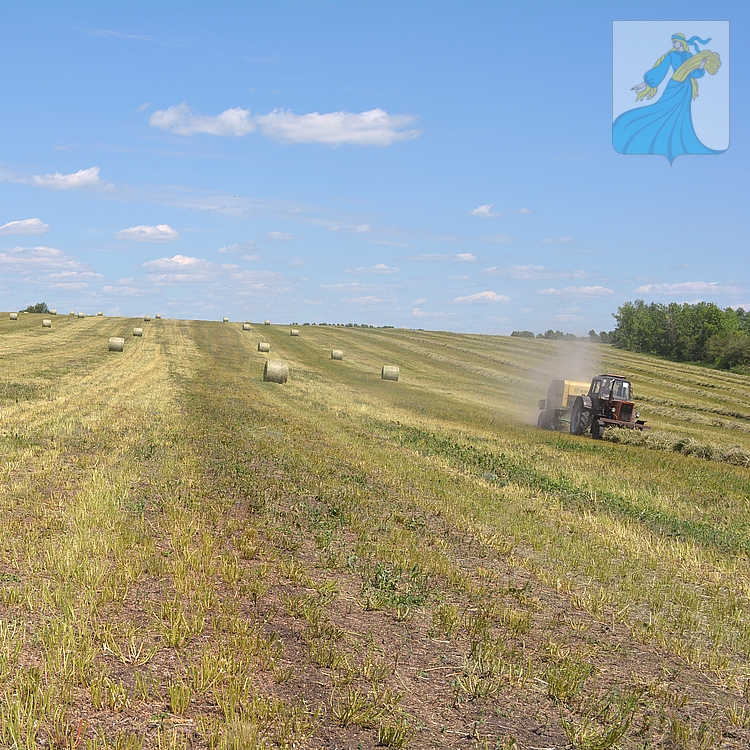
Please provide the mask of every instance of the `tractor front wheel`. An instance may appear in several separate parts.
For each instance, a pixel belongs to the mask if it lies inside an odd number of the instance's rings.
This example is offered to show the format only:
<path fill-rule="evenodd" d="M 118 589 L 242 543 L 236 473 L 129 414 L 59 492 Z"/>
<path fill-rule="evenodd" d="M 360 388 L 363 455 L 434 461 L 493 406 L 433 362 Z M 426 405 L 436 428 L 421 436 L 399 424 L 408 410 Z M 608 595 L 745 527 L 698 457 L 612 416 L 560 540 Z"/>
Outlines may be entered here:
<path fill-rule="evenodd" d="M 579 397 L 575 402 L 571 416 L 570 425 L 570 434 L 577 435 L 583 435 L 589 427 L 591 416 L 590 410 L 586 409 L 581 398 Z"/>

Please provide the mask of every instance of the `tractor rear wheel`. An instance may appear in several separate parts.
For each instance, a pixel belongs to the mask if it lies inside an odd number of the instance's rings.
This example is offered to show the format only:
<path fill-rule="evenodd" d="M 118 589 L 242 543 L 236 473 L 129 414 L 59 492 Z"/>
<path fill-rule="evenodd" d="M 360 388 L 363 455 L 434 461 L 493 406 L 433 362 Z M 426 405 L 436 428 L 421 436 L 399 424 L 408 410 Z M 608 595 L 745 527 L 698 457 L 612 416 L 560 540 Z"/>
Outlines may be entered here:
<path fill-rule="evenodd" d="M 583 435 L 589 427 L 591 416 L 590 410 L 586 409 L 581 398 L 579 397 L 575 402 L 571 416 L 570 425 L 570 434 L 577 435 Z"/>
<path fill-rule="evenodd" d="M 550 414 L 546 410 L 540 412 L 538 419 L 538 426 L 543 429 L 549 430 L 553 429 L 550 418 Z"/>

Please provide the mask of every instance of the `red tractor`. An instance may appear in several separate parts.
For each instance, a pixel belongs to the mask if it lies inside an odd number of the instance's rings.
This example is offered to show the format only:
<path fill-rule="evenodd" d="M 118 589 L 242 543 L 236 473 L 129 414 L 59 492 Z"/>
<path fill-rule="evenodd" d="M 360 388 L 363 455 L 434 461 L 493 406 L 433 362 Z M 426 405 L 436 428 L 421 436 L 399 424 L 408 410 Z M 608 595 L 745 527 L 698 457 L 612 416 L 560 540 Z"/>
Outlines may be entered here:
<path fill-rule="evenodd" d="M 644 420 L 640 420 L 633 401 L 631 383 L 626 378 L 617 375 L 606 374 L 593 377 L 587 394 L 576 397 L 570 419 L 570 433 L 574 435 L 582 435 L 589 429 L 595 440 L 602 437 L 605 427 L 614 426 L 640 430 L 647 429 Z"/>

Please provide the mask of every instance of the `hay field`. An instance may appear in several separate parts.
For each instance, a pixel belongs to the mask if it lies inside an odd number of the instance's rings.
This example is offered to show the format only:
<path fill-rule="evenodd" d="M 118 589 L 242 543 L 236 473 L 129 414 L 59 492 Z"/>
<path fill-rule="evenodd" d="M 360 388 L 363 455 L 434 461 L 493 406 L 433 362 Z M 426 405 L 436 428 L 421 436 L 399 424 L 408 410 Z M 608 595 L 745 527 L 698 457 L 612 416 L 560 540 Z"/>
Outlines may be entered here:
<path fill-rule="evenodd" d="M 750 467 L 750 378 L 618 352 L 606 346 L 416 331 L 303 327 L 291 338 L 288 327 L 165 320 L 54 316 L 51 329 L 41 328 L 42 315 L 0 316 L 0 712 L 0 746 L 22 748 L 473 748 L 742 748 L 750 742 Z M 577 369 L 630 375 L 641 414 L 655 430 L 638 444 L 570 437 L 529 426 L 550 377 Z M 261 382 L 265 359 L 286 360 L 291 372 L 285 385 Z M 382 365 L 398 365 L 399 382 L 381 381 Z M 124 353 L 106 351 L 111 336 L 125 337 Z M 256 351 L 260 340 L 271 343 L 269 354 Z M 343 361 L 331 360 L 331 349 L 343 350 Z"/>

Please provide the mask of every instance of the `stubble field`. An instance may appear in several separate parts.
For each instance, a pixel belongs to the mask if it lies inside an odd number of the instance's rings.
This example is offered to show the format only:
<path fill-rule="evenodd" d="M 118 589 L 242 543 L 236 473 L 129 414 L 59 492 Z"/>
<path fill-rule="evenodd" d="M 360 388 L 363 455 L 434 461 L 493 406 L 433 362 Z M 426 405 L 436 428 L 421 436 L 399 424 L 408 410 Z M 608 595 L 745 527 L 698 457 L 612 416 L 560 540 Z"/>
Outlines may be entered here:
<path fill-rule="evenodd" d="M 51 331 L 33 314 L 11 323 L 4 314 L 0 330 L 0 746 L 22 748 L 375 748 L 673 748 L 748 747 L 750 735 L 750 378 L 620 352 L 606 346 L 416 331 L 304 326 L 291 338 L 288 327 L 168 320 L 54 317 Z M 590 375 L 613 370 L 631 377 L 639 409 L 654 429 L 644 436 L 615 433 L 602 442 L 539 430 L 531 424 L 550 377 Z M 285 386 L 261 382 L 265 358 L 287 360 L 291 377 Z M 401 366 L 399 382 L 381 381 L 382 364 Z M 107 352 L 107 337 L 125 335 L 124 353 Z M 271 342 L 271 354 L 257 353 L 258 341 Z M 330 360 L 331 348 L 344 350 L 344 361 Z M 144 326 L 143 339 L 131 337 L 133 325 Z"/>

